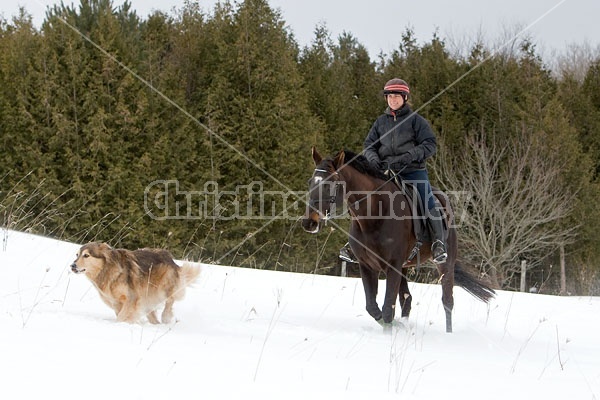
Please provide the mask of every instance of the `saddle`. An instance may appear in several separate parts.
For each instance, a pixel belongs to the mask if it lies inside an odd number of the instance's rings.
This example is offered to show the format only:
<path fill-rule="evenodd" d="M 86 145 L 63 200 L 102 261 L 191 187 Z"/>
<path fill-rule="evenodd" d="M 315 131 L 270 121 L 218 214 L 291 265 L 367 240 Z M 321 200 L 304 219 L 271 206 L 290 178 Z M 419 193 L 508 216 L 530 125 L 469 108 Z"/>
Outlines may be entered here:
<path fill-rule="evenodd" d="M 396 185 L 406 196 L 413 218 L 413 229 L 416 240 L 415 245 L 411 251 L 406 263 L 408 263 L 413 260 L 415 256 L 419 257 L 419 250 L 423 243 L 432 241 L 433 236 L 428 226 L 428 219 L 424 205 L 421 200 L 416 186 L 410 182 L 402 180 L 399 174 L 394 174 L 393 181 Z M 448 230 L 447 221 L 444 217 L 443 224 L 443 235 L 446 240 L 448 236 Z M 438 199 L 434 194 L 435 207 L 439 209 L 443 209 Z M 417 264 L 420 264 L 420 260 L 417 260 Z M 432 187 L 434 193 L 436 189 Z"/>
<path fill-rule="evenodd" d="M 420 265 L 420 249 L 423 243 L 432 242 L 433 236 L 428 226 L 428 218 L 425 212 L 425 208 L 421 201 L 417 188 L 410 182 L 402 180 L 399 174 L 394 174 L 391 179 L 397 187 L 405 196 L 408 202 L 407 206 L 410 207 L 413 223 L 413 230 L 416 240 L 415 244 L 404 264 L 409 264 L 416 256 L 417 260 L 417 269 Z M 340 249 L 339 258 L 347 262 L 358 263 L 348 243 Z M 448 239 L 448 220 L 444 218 L 442 225 L 444 240 Z M 435 207 L 444 210 L 439 199 L 434 195 Z M 432 192 L 441 192 L 437 189 L 432 187 Z M 389 171 L 385 173 L 388 175 L 393 172 Z"/>

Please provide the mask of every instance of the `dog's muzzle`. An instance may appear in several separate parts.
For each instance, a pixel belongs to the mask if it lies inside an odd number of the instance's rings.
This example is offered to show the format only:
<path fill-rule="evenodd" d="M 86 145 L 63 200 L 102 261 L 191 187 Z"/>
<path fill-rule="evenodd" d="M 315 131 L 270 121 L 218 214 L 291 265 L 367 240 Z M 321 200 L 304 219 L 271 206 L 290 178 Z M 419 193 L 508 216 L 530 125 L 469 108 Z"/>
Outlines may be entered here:
<path fill-rule="evenodd" d="M 72 271 L 73 272 L 77 274 L 84 273 L 85 271 L 85 269 L 79 269 L 75 262 L 70 266 Z"/>

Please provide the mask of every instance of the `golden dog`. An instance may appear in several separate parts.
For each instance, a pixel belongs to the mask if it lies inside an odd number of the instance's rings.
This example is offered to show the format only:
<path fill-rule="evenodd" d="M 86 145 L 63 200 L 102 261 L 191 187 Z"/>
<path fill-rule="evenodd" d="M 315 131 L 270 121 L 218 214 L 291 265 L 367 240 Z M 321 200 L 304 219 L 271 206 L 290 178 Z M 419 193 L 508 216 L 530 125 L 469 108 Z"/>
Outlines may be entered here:
<path fill-rule="evenodd" d="M 199 267 L 185 262 L 181 268 L 177 265 L 168 251 L 159 249 L 141 249 L 133 251 L 122 249 L 114 249 L 105 243 L 94 242 L 82 246 L 75 261 L 71 265 L 71 270 L 76 273 L 84 273 L 92 282 L 99 292 L 101 299 L 115 311 L 118 321 L 133 323 L 138 321 L 145 314 L 149 322 L 155 324 L 159 323 L 155 312 L 161 304 L 165 303 L 161 318 L 162 323 L 169 323 L 173 317 L 172 307 L 175 301 L 180 300 L 184 297 L 186 286 L 194 282 L 200 273 Z"/>

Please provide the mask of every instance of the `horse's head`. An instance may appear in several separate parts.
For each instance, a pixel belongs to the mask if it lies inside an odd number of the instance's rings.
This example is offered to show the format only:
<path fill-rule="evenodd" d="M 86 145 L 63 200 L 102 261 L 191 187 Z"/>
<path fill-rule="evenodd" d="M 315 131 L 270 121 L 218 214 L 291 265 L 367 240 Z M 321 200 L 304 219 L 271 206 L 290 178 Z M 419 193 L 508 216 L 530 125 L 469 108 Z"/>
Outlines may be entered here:
<path fill-rule="evenodd" d="M 344 161 L 344 151 L 340 152 L 334 159 L 323 159 L 314 146 L 312 149 L 312 156 L 316 167 L 311 178 L 308 180 L 309 186 L 307 207 L 305 215 L 302 221 L 302 227 L 308 232 L 313 233 L 317 233 L 321 226 L 322 222 L 327 220 L 334 214 L 336 209 L 342 209 L 344 193 L 344 183 L 341 179 L 337 171 Z"/>

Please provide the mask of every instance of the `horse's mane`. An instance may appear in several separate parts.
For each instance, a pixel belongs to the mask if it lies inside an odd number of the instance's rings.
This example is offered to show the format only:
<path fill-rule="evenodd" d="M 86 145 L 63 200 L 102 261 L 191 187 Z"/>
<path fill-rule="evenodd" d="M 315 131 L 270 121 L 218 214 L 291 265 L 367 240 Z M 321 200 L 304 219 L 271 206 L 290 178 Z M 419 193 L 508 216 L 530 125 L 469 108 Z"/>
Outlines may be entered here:
<path fill-rule="evenodd" d="M 344 159 L 344 163 L 351 166 L 359 172 L 366 174 L 370 176 L 384 180 L 388 180 L 388 177 L 381 171 L 371 166 L 371 165 L 364 155 L 360 154 L 357 154 L 350 150 L 344 150 L 345 155 Z"/>

